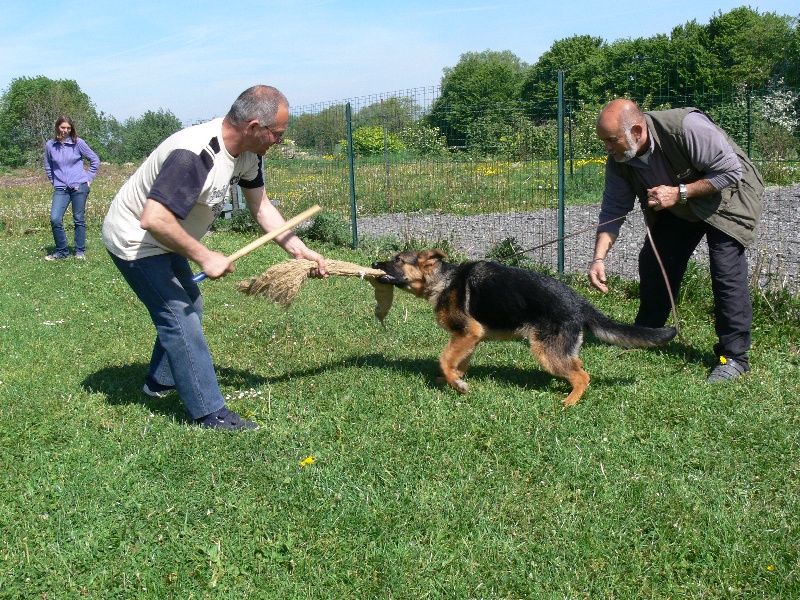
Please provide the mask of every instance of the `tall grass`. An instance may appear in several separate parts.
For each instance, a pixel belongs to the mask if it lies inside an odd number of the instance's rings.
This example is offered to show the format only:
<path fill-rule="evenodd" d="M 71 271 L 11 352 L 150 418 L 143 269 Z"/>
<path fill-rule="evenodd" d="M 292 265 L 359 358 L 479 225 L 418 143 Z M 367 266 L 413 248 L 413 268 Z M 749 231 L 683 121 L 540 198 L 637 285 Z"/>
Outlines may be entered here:
<path fill-rule="evenodd" d="M 518 163 L 466 159 L 462 160 L 403 161 L 391 163 L 387 175 L 385 164 L 375 159 L 360 159 L 356 165 L 356 196 L 358 215 L 365 216 L 394 212 L 440 212 L 461 215 L 495 212 L 533 211 L 558 206 L 556 161 L 537 161 Z M 320 204 L 328 211 L 349 215 L 351 203 L 347 162 L 340 158 L 329 157 L 313 159 L 271 159 L 266 162 L 264 174 L 270 197 L 285 215 L 297 214 L 312 204 Z M 43 174 L 36 171 L 23 171 L 5 177 L 0 189 L 0 232 L 21 233 L 49 229 L 49 213 L 52 191 Z M 87 206 L 87 221 L 99 225 L 116 191 L 136 166 L 103 164 L 92 188 Z M 566 193 L 571 205 L 593 203 L 601 196 L 603 180 L 603 161 L 595 159 L 572 162 L 572 174 L 568 176 Z"/>
<path fill-rule="evenodd" d="M 32 170 L 20 170 L 0 178 L 0 234 L 50 233 L 49 215 L 52 198 L 52 188 L 42 171 Z M 134 171 L 135 164 L 115 165 L 103 163 L 97 176 L 92 185 L 86 208 L 87 226 L 100 227 L 106 212 L 114 196 L 123 183 Z M 64 223 L 66 228 L 71 227 L 71 214 L 68 210 Z"/>
<path fill-rule="evenodd" d="M 390 212 L 430 211 L 461 215 L 503 211 L 514 212 L 557 207 L 557 163 L 553 160 L 514 162 L 470 159 L 392 160 L 388 166 L 382 160 L 365 158 L 357 161 L 355 166 L 356 198 L 359 215 L 366 216 Z M 347 214 L 350 206 L 349 176 L 347 162 L 340 158 L 329 157 L 325 159 L 268 161 L 265 173 L 273 197 L 291 213 L 311 203 L 322 203 L 327 209 Z M 572 204 L 595 203 L 602 193 L 604 160 L 595 159 L 572 162 L 566 190 Z"/>

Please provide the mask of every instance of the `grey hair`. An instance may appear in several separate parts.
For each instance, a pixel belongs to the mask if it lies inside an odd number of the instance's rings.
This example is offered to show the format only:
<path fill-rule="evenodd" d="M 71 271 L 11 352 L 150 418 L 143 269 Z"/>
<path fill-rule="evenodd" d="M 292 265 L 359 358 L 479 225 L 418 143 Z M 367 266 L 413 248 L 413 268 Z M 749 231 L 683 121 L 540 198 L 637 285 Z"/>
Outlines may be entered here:
<path fill-rule="evenodd" d="M 288 109 L 289 103 L 283 93 L 273 87 L 264 85 L 256 85 L 242 92 L 234 102 L 225 118 L 233 125 L 238 126 L 256 119 L 263 126 L 274 125 L 277 114 L 281 106 Z"/>

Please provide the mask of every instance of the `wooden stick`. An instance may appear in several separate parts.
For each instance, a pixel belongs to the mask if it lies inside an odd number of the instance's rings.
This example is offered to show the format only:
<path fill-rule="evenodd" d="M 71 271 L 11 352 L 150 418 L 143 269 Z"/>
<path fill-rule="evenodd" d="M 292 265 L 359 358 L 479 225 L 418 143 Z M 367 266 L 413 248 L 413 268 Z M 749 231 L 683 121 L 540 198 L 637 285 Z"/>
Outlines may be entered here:
<path fill-rule="evenodd" d="M 230 255 L 230 260 L 234 261 L 242 257 L 270 241 L 285 232 L 313 216 L 323 209 L 318 205 L 314 205 L 286 222 L 281 226 L 257 239 Z M 201 281 L 207 277 L 203 271 L 193 277 L 193 281 L 197 282 Z"/>

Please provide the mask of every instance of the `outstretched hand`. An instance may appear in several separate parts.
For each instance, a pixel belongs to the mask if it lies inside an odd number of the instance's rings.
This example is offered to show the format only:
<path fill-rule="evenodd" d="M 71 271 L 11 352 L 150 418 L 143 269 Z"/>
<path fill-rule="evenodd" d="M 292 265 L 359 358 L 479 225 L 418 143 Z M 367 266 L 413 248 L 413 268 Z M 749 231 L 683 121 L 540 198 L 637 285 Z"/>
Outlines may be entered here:
<path fill-rule="evenodd" d="M 608 288 L 606 284 L 607 279 L 605 266 L 604 262 L 599 260 L 592 263 L 589 268 L 588 274 L 590 282 L 595 288 L 604 293 L 608 293 Z"/>

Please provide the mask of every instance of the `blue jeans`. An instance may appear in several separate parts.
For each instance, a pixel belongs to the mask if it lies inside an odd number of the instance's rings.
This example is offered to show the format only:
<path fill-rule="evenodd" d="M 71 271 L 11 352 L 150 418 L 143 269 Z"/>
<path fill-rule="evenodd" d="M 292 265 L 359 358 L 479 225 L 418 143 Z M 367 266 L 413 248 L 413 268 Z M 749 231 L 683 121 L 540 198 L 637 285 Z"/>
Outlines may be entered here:
<path fill-rule="evenodd" d="M 85 252 L 86 232 L 85 208 L 90 189 L 87 183 L 83 183 L 76 189 L 65 187 L 58 187 L 54 188 L 51 207 L 50 220 L 56 248 L 54 253 L 65 256 L 69 254 L 66 235 L 63 225 L 63 219 L 68 206 L 72 203 L 72 213 L 74 224 L 74 246 L 75 252 Z"/>
<path fill-rule="evenodd" d="M 154 388 L 175 387 L 192 419 L 201 418 L 222 408 L 225 404 L 215 373 L 209 349 L 202 328 L 203 300 L 198 285 L 192 281 L 193 274 L 187 259 L 176 253 L 169 253 L 128 261 L 109 253 L 112 259 L 129 285 L 148 310 L 156 328 L 157 336 L 153 350 L 147 379 L 148 385 L 156 384 Z"/>

